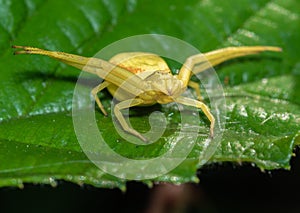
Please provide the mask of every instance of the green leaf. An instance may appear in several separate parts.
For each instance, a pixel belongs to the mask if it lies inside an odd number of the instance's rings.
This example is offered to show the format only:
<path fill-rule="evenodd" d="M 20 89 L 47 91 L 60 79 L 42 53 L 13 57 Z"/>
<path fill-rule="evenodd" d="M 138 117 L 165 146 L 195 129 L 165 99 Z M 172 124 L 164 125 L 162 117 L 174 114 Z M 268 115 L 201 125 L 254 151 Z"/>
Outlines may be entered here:
<path fill-rule="evenodd" d="M 227 46 L 248 45 L 271 45 L 283 47 L 283 53 L 266 53 L 256 56 L 233 60 L 215 68 L 226 92 L 226 127 L 219 147 L 210 162 L 252 162 L 263 169 L 289 168 L 289 162 L 295 145 L 300 145 L 300 102 L 298 96 L 300 89 L 300 61 L 298 55 L 300 48 L 300 3 L 296 0 L 241 0 L 238 5 L 234 0 L 221 2 L 217 0 L 207 1 L 192 0 L 188 3 L 181 1 L 118 1 L 43 1 L 39 0 L 13 1 L 0 1 L 0 66 L 1 70 L 0 97 L 0 186 L 22 186 L 23 182 L 55 184 L 58 178 L 81 184 L 91 184 L 97 187 L 118 187 L 125 190 L 126 181 L 105 173 L 92 164 L 82 151 L 75 134 L 72 121 L 72 97 L 79 71 L 46 57 L 38 56 L 13 56 L 10 44 L 32 46 L 90 56 L 112 42 L 135 34 L 156 33 L 170 35 L 189 42 L 203 52 Z M 142 112 L 138 108 L 132 110 L 131 123 L 139 131 L 148 131 L 148 115 L 155 110 L 159 110 L 170 116 L 166 133 L 157 143 L 145 147 L 128 143 L 121 139 L 115 129 L 110 117 L 105 117 L 97 110 L 96 115 L 100 131 L 114 151 L 130 158 L 153 158 L 166 152 L 172 145 L 172 141 L 165 139 L 172 134 L 176 140 L 181 115 L 174 106 L 166 106 L 146 107 Z M 174 170 L 154 180 L 180 183 L 197 180 L 196 171 L 199 167 L 199 156 L 205 148 L 203 141 L 208 133 L 208 120 L 202 116 L 199 138 L 196 145 L 186 160 Z M 111 97 L 106 91 L 99 95 L 106 108 L 110 107 Z M 173 70 L 179 65 L 171 65 Z M 192 119 L 193 115 L 185 112 Z M 152 181 L 144 181 L 150 185 Z"/>
<path fill-rule="evenodd" d="M 265 78 L 260 81 L 258 81 L 226 89 L 230 92 L 227 99 L 228 115 L 228 121 L 226 124 L 226 131 L 221 145 L 214 155 L 214 161 L 228 161 L 253 162 L 258 165 L 261 169 L 289 168 L 289 163 L 299 127 L 300 117 L 300 110 L 298 102 L 293 103 L 290 91 L 293 91 L 294 86 L 291 82 L 294 80 L 292 75 L 282 75 L 277 77 Z"/>

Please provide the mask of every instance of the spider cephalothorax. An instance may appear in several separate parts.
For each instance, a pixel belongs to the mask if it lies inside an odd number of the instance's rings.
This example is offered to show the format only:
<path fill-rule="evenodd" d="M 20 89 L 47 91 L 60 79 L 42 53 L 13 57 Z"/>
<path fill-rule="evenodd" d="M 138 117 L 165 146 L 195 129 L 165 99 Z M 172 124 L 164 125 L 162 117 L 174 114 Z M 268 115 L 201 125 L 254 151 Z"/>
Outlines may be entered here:
<path fill-rule="evenodd" d="M 104 80 L 101 84 L 94 88 L 91 92 L 95 99 L 98 106 L 105 115 L 107 114 L 97 94 L 99 92 L 105 88 L 120 102 L 115 105 L 114 110 L 115 115 L 124 130 L 134 135 L 144 141 L 148 141 L 139 132 L 129 127 L 120 110 L 135 106 L 140 106 L 151 105 L 157 103 L 164 104 L 172 102 L 176 102 L 184 105 L 193 106 L 202 110 L 211 123 L 210 126 L 210 136 L 213 137 L 215 120 L 208 107 L 202 101 L 199 84 L 190 80 L 191 75 L 204 71 L 210 67 L 221 63 L 227 60 L 238 57 L 252 54 L 256 54 L 263 51 L 282 51 L 277 47 L 266 46 L 238 47 L 230 47 L 213 51 L 203 54 L 195 55 L 188 57 L 177 75 L 173 75 L 165 61 L 157 55 L 150 53 L 136 52 L 124 53 L 118 54 L 108 61 L 96 58 L 89 58 L 61 52 L 43 50 L 38 48 L 22 46 L 13 46 L 13 48 L 19 48 L 20 50 L 15 52 L 15 54 L 35 54 L 46 55 L 59 60 L 87 72 L 97 75 Z M 195 90 L 198 100 L 185 97 L 181 95 L 188 86 Z M 197 64 L 197 70 L 193 72 L 191 71 Z"/>

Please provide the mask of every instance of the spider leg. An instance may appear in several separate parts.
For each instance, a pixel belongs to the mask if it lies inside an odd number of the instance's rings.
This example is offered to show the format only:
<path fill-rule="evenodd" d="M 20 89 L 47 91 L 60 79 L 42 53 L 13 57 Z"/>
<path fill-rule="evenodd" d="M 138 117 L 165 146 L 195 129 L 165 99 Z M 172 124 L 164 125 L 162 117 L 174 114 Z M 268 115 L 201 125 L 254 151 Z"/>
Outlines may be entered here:
<path fill-rule="evenodd" d="M 197 98 L 199 101 L 203 101 L 203 98 L 201 94 L 200 87 L 198 83 L 190 80 L 188 84 L 188 86 L 195 90 L 197 97 Z"/>
<path fill-rule="evenodd" d="M 102 90 L 106 88 L 109 84 L 110 86 L 110 83 L 106 81 L 104 81 L 104 82 L 100 84 L 92 89 L 91 93 L 93 96 L 98 106 L 104 115 L 107 116 L 107 113 L 102 104 L 97 94 Z"/>
<path fill-rule="evenodd" d="M 209 120 L 210 122 L 210 135 L 213 139 L 214 136 L 214 133 L 215 119 L 213 115 L 211 113 L 207 105 L 204 104 L 204 103 L 197 100 L 196 100 L 181 96 L 179 96 L 179 97 L 175 99 L 175 101 L 184 105 L 191 106 L 201 109 Z"/>
<path fill-rule="evenodd" d="M 141 99 L 130 99 L 123 101 L 115 105 L 114 109 L 114 113 L 117 119 L 124 130 L 129 133 L 139 138 L 143 141 L 145 142 L 148 140 L 144 137 L 138 132 L 130 127 L 129 126 L 120 110 L 125 109 L 130 107 L 139 105 L 143 103 L 144 101 Z"/>
<path fill-rule="evenodd" d="M 273 51 L 278 52 L 282 49 L 278 47 L 266 46 L 242 46 L 238 47 L 229 47 L 212 51 L 202 54 L 197 54 L 189 57 L 185 62 L 180 70 L 177 78 L 182 80 L 185 86 L 187 86 L 190 78 L 192 74 L 196 74 L 206 70 L 211 67 L 219 64 L 225 61 L 235 58 L 248 55 L 257 54 L 264 51 Z"/>
<path fill-rule="evenodd" d="M 21 46 L 12 46 L 13 48 L 20 49 L 14 52 L 14 54 L 30 54 L 45 55 L 53 58 L 87 72 L 94 74 L 107 81 L 123 89 L 129 93 L 137 96 L 138 95 L 143 92 L 145 87 L 146 87 L 145 83 L 141 78 L 127 70 L 109 62 L 98 58 L 90 58 L 62 52 L 45 50 L 33 47 Z"/>

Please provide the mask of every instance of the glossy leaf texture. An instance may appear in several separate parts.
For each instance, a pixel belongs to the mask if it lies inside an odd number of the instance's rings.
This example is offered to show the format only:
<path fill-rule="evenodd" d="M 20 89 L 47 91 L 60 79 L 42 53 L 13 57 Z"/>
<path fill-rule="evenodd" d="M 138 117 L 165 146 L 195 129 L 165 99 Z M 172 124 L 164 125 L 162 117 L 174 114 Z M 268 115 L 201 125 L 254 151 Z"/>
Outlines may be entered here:
<path fill-rule="evenodd" d="M 78 70 L 43 56 L 12 56 L 11 44 L 32 46 L 72 53 L 87 56 L 91 56 L 107 45 L 122 38 L 139 34 L 155 33 L 173 36 L 188 42 L 204 52 L 228 46 L 251 45 L 271 45 L 283 47 L 283 53 L 264 53 L 260 55 L 236 59 L 216 67 L 226 95 L 226 125 L 221 144 L 209 162 L 252 163 L 263 169 L 289 168 L 289 163 L 295 146 L 300 144 L 300 60 L 298 56 L 300 49 L 300 3 L 296 0 L 241 0 L 238 4 L 232 0 L 222 2 L 215 0 L 195 1 L 139 1 L 132 0 L 124 1 L 53 1 L 31 0 L 23 1 L 0 1 L 0 78 L 0 186 L 22 186 L 23 182 L 55 184 L 60 179 L 82 184 L 90 184 L 97 187 L 119 188 L 125 189 L 126 181 L 105 173 L 92 164 L 81 150 L 74 132 L 71 113 L 73 91 L 79 74 Z M 100 130 L 111 147 L 117 152 L 130 158 L 149 158 L 158 156 L 173 145 L 163 137 L 158 142 L 147 147 L 134 145 L 120 140 L 110 117 L 104 117 L 99 111 L 95 111 Z M 202 142 L 206 136 L 202 132 L 199 136 L 198 142 L 186 160 L 174 170 L 154 180 L 180 183 L 191 181 L 197 181 L 196 172 L 199 167 L 198 157 L 204 146 Z M 148 114 L 155 110 L 159 110 L 169 115 L 168 124 L 170 128 L 164 134 L 176 136 L 180 115 L 176 108 L 167 105 L 144 108 L 143 113 L 137 109 L 132 110 L 131 124 L 139 131 L 148 131 Z M 109 108 L 111 97 L 106 91 L 100 94 L 105 107 Z M 207 122 L 204 118 L 200 127 L 207 133 Z M 170 63 L 172 70 L 178 69 L 180 65 Z M 146 184 L 151 184 L 152 180 L 147 180 Z"/>

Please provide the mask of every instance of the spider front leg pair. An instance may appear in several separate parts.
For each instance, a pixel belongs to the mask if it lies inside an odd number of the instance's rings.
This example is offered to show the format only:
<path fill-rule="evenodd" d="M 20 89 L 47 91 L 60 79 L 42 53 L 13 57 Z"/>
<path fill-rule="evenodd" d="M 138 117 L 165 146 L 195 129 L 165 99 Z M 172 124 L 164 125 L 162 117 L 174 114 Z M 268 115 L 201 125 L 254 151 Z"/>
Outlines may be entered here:
<path fill-rule="evenodd" d="M 140 133 L 130 127 L 129 126 L 122 113 L 121 110 L 127 109 L 131 107 L 137 106 L 141 106 L 144 104 L 144 100 L 140 99 L 130 99 L 117 103 L 114 107 L 114 114 L 119 122 L 122 128 L 127 132 L 137 137 L 143 141 L 146 142 L 149 140 L 146 138 Z M 194 107 L 202 110 L 210 122 L 210 136 L 213 137 L 214 133 L 215 118 L 214 117 L 211 113 L 209 109 L 204 103 L 197 100 L 192 99 L 185 97 L 181 96 L 177 98 L 174 101 L 181 104 Z M 96 97 L 96 101 L 98 105 L 101 110 L 104 110 L 104 114 L 106 113 L 104 109 L 104 108 L 101 109 L 103 106 L 100 101 L 98 97 Z M 101 87 L 101 84 L 98 86 Z"/>
<path fill-rule="evenodd" d="M 135 130 L 129 127 L 123 115 L 120 111 L 120 110 L 136 106 L 142 105 L 144 101 L 141 99 L 130 99 L 119 103 L 115 105 L 114 112 L 123 129 L 129 133 L 136 136 L 145 142 L 149 141 L 148 140 Z M 197 100 L 195 100 L 185 97 L 181 96 L 177 98 L 174 101 L 181 104 L 194 107 L 202 110 L 210 122 L 210 136 L 213 138 L 214 133 L 215 119 L 213 115 L 211 113 L 209 109 L 204 103 Z"/>

